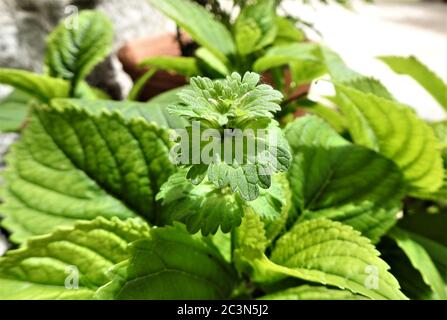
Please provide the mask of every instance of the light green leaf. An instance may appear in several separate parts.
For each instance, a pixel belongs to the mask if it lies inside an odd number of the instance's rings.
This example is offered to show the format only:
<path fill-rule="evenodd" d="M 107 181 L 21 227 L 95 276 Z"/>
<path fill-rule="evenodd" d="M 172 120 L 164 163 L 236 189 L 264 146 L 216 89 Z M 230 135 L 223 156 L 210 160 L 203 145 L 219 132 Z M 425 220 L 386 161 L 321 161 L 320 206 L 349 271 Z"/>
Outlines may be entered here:
<path fill-rule="evenodd" d="M 446 300 L 447 298 L 447 291 L 446 286 L 440 274 L 429 255 L 422 245 L 415 240 L 410 233 L 400 229 L 394 228 L 389 235 L 405 253 L 410 261 L 413 267 L 419 271 L 425 283 L 430 286 L 436 296 L 437 299 Z"/>
<path fill-rule="evenodd" d="M 29 106 L 32 100 L 30 96 L 18 90 L 14 90 L 13 92 L 2 100 L 0 100 L 0 132 L 7 132 L 18 131 L 24 123 L 29 111 Z"/>
<path fill-rule="evenodd" d="M 354 227 L 375 242 L 398 221 L 396 216 L 401 207 L 401 200 L 404 196 L 405 192 L 402 175 L 398 167 L 391 161 L 377 153 L 361 146 L 352 144 L 340 136 L 327 124 L 315 116 L 308 116 L 295 121 L 285 129 L 285 133 L 292 149 L 293 161 L 288 173 L 295 208 L 301 212 L 303 219 L 328 218 L 341 221 Z"/>
<path fill-rule="evenodd" d="M 156 0 L 148 0 L 150 4 L 162 12 L 167 16 L 172 19 L 182 28 L 199 44 L 209 50 L 226 65 L 229 57 L 235 54 L 236 49 L 231 34 L 224 25 L 215 19 L 213 15 L 204 8 L 193 2 L 188 0 L 166 0 L 162 1 Z"/>
<path fill-rule="evenodd" d="M 199 47 L 195 52 L 195 54 L 200 63 L 204 64 L 206 67 L 211 69 L 219 74 L 220 75 L 214 78 L 219 78 L 224 77 L 230 75 L 230 71 L 228 67 L 221 61 L 210 51 L 203 47 Z"/>
<path fill-rule="evenodd" d="M 298 102 L 297 107 L 309 113 L 316 115 L 321 118 L 325 120 L 337 133 L 342 134 L 347 128 L 347 124 L 345 119 L 339 111 L 334 108 L 327 106 L 322 103 L 308 100 L 306 103 L 302 102 Z"/>
<path fill-rule="evenodd" d="M 116 218 L 109 220 L 98 218 L 89 222 L 80 222 L 71 227 L 59 228 L 50 234 L 30 239 L 22 248 L 10 252 L 4 257 L 0 259 L 0 299 L 32 299 L 36 300 L 69 299 L 92 299 L 96 289 L 107 283 L 108 279 L 105 273 L 111 267 L 130 257 L 127 248 L 129 243 L 148 236 L 149 228 L 144 222 L 134 219 L 123 221 Z M 78 289 L 66 287 L 66 285 L 77 285 L 73 278 L 69 278 L 78 272 Z"/>
<path fill-rule="evenodd" d="M 205 176 L 220 189 L 229 186 L 233 192 L 237 192 L 244 200 L 249 201 L 255 200 L 260 194 L 259 188 L 268 189 L 271 184 L 271 174 L 285 172 L 289 167 L 291 159 L 288 143 L 278 125 L 273 119 L 273 113 L 280 110 L 279 103 L 282 97 L 281 93 L 266 85 L 258 85 L 261 77 L 257 74 L 248 72 L 242 77 L 235 72 L 224 80 L 217 80 L 213 81 L 208 78 L 195 77 L 191 81 L 191 88 L 183 90 L 179 95 L 183 104 L 174 105 L 169 107 L 169 111 L 176 115 L 186 119 L 191 123 L 179 137 L 174 154 L 175 162 L 190 169 L 188 176 L 195 184 L 200 184 Z M 203 137 L 209 134 L 208 138 Z"/>
<path fill-rule="evenodd" d="M 358 232 L 343 224 L 324 219 L 318 219 L 297 224 L 286 234 L 278 240 L 271 256 L 272 261 L 277 264 L 264 262 L 265 267 L 269 270 L 305 280 L 338 287 L 342 289 L 346 289 L 373 299 L 405 299 L 406 297 L 400 292 L 397 280 L 388 272 L 389 266 L 378 257 L 379 253 L 367 238 L 362 237 Z"/>
<path fill-rule="evenodd" d="M 162 200 L 162 212 L 159 216 L 158 225 L 170 224 L 174 221 L 178 221 L 182 222 L 186 225 L 189 232 L 193 234 L 201 230 L 203 235 L 216 234 L 220 228 L 222 232 L 227 233 L 241 224 L 247 206 L 255 210 L 256 214 L 267 221 L 272 222 L 271 231 L 272 234 L 277 233 L 278 226 L 274 226 L 273 222 L 281 219 L 284 209 L 288 207 L 286 186 L 281 183 L 282 176 L 273 176 L 273 186 L 267 190 L 262 190 L 260 196 L 254 201 L 246 203 L 236 196 L 229 190 L 218 188 L 207 180 L 197 186 L 193 186 L 186 176 L 186 171 L 182 170 L 171 176 L 165 184 L 161 187 L 161 191 L 157 196 L 157 200 Z"/>
<path fill-rule="evenodd" d="M 282 45 L 291 43 L 296 42 L 300 42 L 305 40 L 305 35 L 302 30 L 301 30 L 296 27 L 294 22 L 289 19 L 285 17 L 277 16 L 275 20 L 277 28 L 277 35 L 275 39 L 274 45 Z"/>
<path fill-rule="evenodd" d="M 77 16 L 76 25 L 71 25 L 69 20 L 63 20 L 49 36 L 47 42 L 47 49 L 45 61 L 49 75 L 56 78 L 61 78 L 70 81 L 73 91 L 84 78 L 93 70 L 94 66 L 103 60 L 110 52 L 112 48 L 113 38 L 113 27 L 111 21 L 103 14 L 99 12 L 84 10 Z M 71 17 L 66 19 L 72 19 Z"/>
<path fill-rule="evenodd" d="M 110 274 L 113 280 L 98 291 L 97 297 L 101 299 L 138 300 L 148 299 L 153 300 L 169 300 L 178 299 L 182 300 L 223 299 L 229 298 L 235 282 L 235 274 L 230 265 L 225 262 L 216 249 L 197 236 L 190 235 L 179 226 L 151 229 L 149 238 L 135 242 L 131 246 L 131 258 L 113 268 Z"/>
<path fill-rule="evenodd" d="M 279 103 L 283 97 L 280 92 L 265 84 L 259 84 L 260 80 L 260 76 L 255 73 L 247 72 L 242 78 L 237 72 L 221 80 L 213 80 L 203 77 L 196 77 L 191 79 L 191 86 L 181 91 L 179 96 L 183 104 L 179 104 L 169 107 L 169 111 L 190 121 L 200 121 L 202 125 L 211 128 L 220 129 L 223 125 L 229 128 L 238 129 L 267 127 L 273 118 L 275 112 L 280 111 Z"/>
<path fill-rule="evenodd" d="M 183 75 L 187 77 L 198 76 L 202 74 L 198 66 L 196 58 L 190 57 L 161 56 L 154 56 L 149 58 L 144 59 L 140 64 L 141 67 L 151 67 L 163 70 L 167 70 L 173 72 Z"/>
<path fill-rule="evenodd" d="M 96 100 L 74 99 L 59 99 L 55 100 L 54 104 L 65 106 L 68 108 L 72 107 L 77 108 L 81 108 L 90 114 L 97 116 L 100 116 L 105 110 L 111 112 L 119 111 L 126 120 L 131 120 L 135 118 L 143 118 L 145 121 L 154 123 L 161 127 L 168 128 L 182 128 L 185 122 L 181 119 L 171 114 L 167 110 L 167 106 L 168 104 L 179 100 L 176 96 L 178 90 L 172 93 L 168 92 L 158 96 L 148 102 L 139 102 L 127 101 L 121 102 L 109 100 Z"/>
<path fill-rule="evenodd" d="M 44 105 L 36 107 L 34 114 L 20 141 L 15 145 L 7 159 L 8 167 L 4 175 L 6 184 L 3 197 L 5 201 L 0 210 L 6 218 L 2 222 L 3 226 L 12 231 L 12 241 L 21 242 L 30 236 L 44 234 L 61 225 L 71 225 L 78 220 L 91 220 L 98 216 L 126 218 L 139 214 L 152 221 L 156 220 L 157 206 L 155 196 L 161 186 L 175 169 L 169 158 L 170 145 L 167 131 L 141 117 L 125 118 L 119 110 L 100 112 L 96 115 L 81 107 L 82 102 L 54 101 L 50 107 Z"/>
<path fill-rule="evenodd" d="M 257 72 L 262 72 L 273 68 L 278 67 L 292 63 L 311 63 L 315 64 L 322 63 L 319 50 L 320 50 L 319 45 L 311 43 L 297 43 L 293 44 L 277 46 L 271 48 L 260 58 L 254 63 L 253 70 Z"/>
<path fill-rule="evenodd" d="M 242 56 L 250 54 L 259 50 L 271 44 L 275 39 L 277 34 L 276 15 L 275 11 L 276 7 L 273 0 L 265 0 L 252 3 L 245 6 L 241 11 L 234 25 L 234 35 L 236 44 L 238 51 Z"/>
<path fill-rule="evenodd" d="M 283 291 L 277 292 L 263 296 L 258 300 L 363 300 L 367 298 L 354 294 L 352 292 L 345 290 L 332 289 L 322 286 L 315 286 L 303 285 L 303 286 L 287 289 Z"/>
<path fill-rule="evenodd" d="M 447 86 L 442 79 L 428 68 L 416 58 L 412 56 L 408 57 L 384 56 L 377 58 L 385 63 L 395 72 L 402 75 L 407 75 L 411 77 L 421 85 L 424 89 L 428 91 L 437 102 L 447 111 Z"/>
<path fill-rule="evenodd" d="M 26 71 L 11 69 L 0 69 L 0 83 L 3 84 L 9 85 L 43 102 L 48 102 L 53 98 L 64 98 L 69 97 L 70 86 L 68 82 L 60 79 L 57 79 L 42 75 L 39 75 Z"/>
<path fill-rule="evenodd" d="M 339 106 L 350 124 L 349 129 L 355 143 L 366 146 L 379 152 L 396 163 L 402 171 L 406 181 L 411 187 L 410 193 L 416 196 L 418 192 L 430 192 L 437 191 L 443 183 L 443 170 L 441 152 L 441 146 L 432 129 L 429 125 L 422 120 L 408 107 L 399 103 L 341 85 L 336 85 L 339 99 Z"/>

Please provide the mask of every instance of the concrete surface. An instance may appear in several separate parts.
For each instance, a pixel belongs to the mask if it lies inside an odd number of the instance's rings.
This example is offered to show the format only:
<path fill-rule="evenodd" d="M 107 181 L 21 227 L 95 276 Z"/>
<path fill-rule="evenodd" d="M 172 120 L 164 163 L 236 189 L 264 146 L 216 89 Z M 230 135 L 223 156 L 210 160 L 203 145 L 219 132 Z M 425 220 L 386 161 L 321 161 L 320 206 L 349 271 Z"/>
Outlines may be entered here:
<path fill-rule="evenodd" d="M 356 2 L 351 10 L 333 4 L 326 6 L 316 3 L 311 6 L 302 6 L 296 0 L 285 1 L 283 8 L 288 12 L 314 23 L 316 29 L 322 33 L 321 37 L 314 33 L 310 36 L 317 41 L 322 41 L 341 55 L 352 68 L 364 74 L 378 78 L 387 86 L 397 99 L 413 107 L 421 117 L 430 120 L 440 120 L 445 118 L 446 114 L 432 98 L 411 79 L 396 75 L 383 64 L 374 58 L 380 55 L 414 55 L 427 65 L 443 79 L 447 81 L 447 5 L 440 2 L 390 1 L 376 0 L 375 4 L 368 4 Z M 323 93 L 328 92 L 325 83 L 315 87 L 314 91 Z"/>

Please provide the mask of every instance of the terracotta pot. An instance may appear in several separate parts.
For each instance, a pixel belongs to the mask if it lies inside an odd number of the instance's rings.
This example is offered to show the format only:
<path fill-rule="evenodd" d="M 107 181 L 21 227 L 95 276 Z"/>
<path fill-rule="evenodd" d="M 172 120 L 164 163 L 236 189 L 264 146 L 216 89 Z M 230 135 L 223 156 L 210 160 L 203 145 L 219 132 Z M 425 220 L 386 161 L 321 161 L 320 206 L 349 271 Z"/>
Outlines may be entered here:
<path fill-rule="evenodd" d="M 168 33 L 156 37 L 134 40 L 128 43 L 121 48 L 118 53 L 119 60 L 122 62 L 124 70 L 129 74 L 134 81 L 138 80 L 150 68 L 143 68 L 139 67 L 139 63 L 146 58 L 153 56 L 165 55 L 172 56 L 181 56 L 181 50 L 176 38 L 175 34 Z M 157 71 L 155 74 L 146 84 L 140 95 L 139 100 L 145 101 L 161 93 L 181 86 L 187 84 L 187 80 L 185 77 L 172 72 L 164 71 Z M 291 92 L 286 99 L 293 100 L 308 93 L 310 88 L 310 84 L 301 86 Z M 286 86 L 286 92 L 290 92 L 291 78 L 290 70 L 286 69 L 284 73 Z M 270 72 L 263 73 L 263 82 L 273 86 L 273 79 Z"/>
<path fill-rule="evenodd" d="M 123 46 L 118 53 L 118 57 L 122 64 L 124 69 L 131 77 L 135 81 L 150 69 L 138 66 L 143 59 L 153 56 L 165 55 L 172 56 L 181 56 L 181 51 L 174 34 L 165 34 L 160 36 L 152 38 L 144 38 L 132 41 Z M 187 84 L 187 79 L 183 76 L 170 72 L 161 70 L 156 72 L 150 80 L 146 84 L 139 97 L 139 100 L 146 101 L 155 96 L 164 92 Z"/>

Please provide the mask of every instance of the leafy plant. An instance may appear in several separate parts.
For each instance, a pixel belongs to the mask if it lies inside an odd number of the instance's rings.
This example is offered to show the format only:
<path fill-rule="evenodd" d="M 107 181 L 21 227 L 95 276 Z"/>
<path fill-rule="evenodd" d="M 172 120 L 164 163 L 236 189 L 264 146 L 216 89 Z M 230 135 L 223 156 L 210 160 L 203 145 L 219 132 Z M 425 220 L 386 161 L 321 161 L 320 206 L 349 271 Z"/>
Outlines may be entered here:
<path fill-rule="evenodd" d="M 141 64 L 142 66 L 173 71 L 188 77 L 195 76 L 207 76 L 211 78 L 222 78 L 236 72 L 243 74 L 248 71 L 262 72 L 267 71 L 271 72 L 275 86 L 286 93 L 292 92 L 295 87 L 308 81 L 310 77 L 301 77 L 304 69 L 296 70 L 298 66 L 297 62 L 306 62 L 306 65 L 319 61 L 315 46 L 308 43 L 302 43 L 304 36 L 291 20 L 276 14 L 278 2 L 273 0 L 247 2 L 241 1 L 234 5 L 239 8 L 240 12 L 233 23 L 227 18 L 222 22 L 222 15 L 218 18 L 206 9 L 189 0 L 171 1 L 150 1 L 151 4 L 176 22 L 178 26 L 185 30 L 199 46 L 192 57 L 156 56 L 145 59 Z M 285 63 L 266 66 L 273 59 L 278 59 L 279 52 L 289 52 L 290 50 L 301 51 Z M 290 61 L 294 83 L 288 86 L 284 81 L 282 65 L 289 64 Z M 313 69 L 319 75 L 321 70 Z"/>
<path fill-rule="evenodd" d="M 204 77 L 193 77 L 189 86 L 166 93 L 146 103 L 102 100 L 84 93 L 92 91 L 81 79 L 99 59 L 96 55 L 79 55 L 87 58 L 60 64 L 51 61 L 53 76 L 36 75 L 16 70 L 1 70 L 0 79 L 31 95 L 34 102 L 19 141 L 14 144 L 8 156 L 2 189 L 2 226 L 9 231 L 15 247 L 0 259 L 0 299 L 416 299 L 446 299 L 447 251 L 445 199 L 446 123 L 428 123 L 419 118 L 409 107 L 398 102 L 378 80 L 365 77 L 352 70 L 331 50 L 314 44 L 317 60 L 309 64 L 288 58 L 307 54 L 306 50 L 288 51 L 279 48 L 259 62 L 265 68 L 296 64 L 297 69 L 307 67 L 313 75 L 327 73 L 336 90 L 336 95 L 321 101 L 301 100 L 283 102 L 283 94 L 260 82 L 260 75 L 252 72 L 230 74 L 224 79 L 214 80 Z M 439 100 L 446 85 L 414 59 L 381 58 L 399 72 L 411 75 Z M 234 132 L 252 130 L 243 140 L 239 161 L 224 156 L 225 146 L 235 139 Z M 195 126 L 215 132 L 214 139 L 194 140 Z M 265 156 L 263 148 L 248 149 L 250 140 L 271 151 Z M 211 163 L 196 155 L 204 155 L 212 143 Z M 186 149 L 179 148 L 182 132 L 190 143 Z M 76 37 L 59 28 L 56 34 L 72 39 Z M 62 56 L 61 42 L 54 40 L 53 47 Z M 301 108 L 308 114 L 296 117 Z"/>
<path fill-rule="evenodd" d="M 54 98 L 63 98 L 72 97 L 94 99 L 108 96 L 98 89 L 90 87 L 84 80 L 97 64 L 103 60 L 111 51 L 113 38 L 112 25 L 108 18 L 99 12 L 85 10 L 79 15 L 77 24 L 69 27 L 70 18 L 61 22 L 57 28 L 49 35 L 47 42 L 47 48 L 45 60 L 45 75 L 39 75 L 25 71 L 9 69 L 0 69 L 0 83 L 12 86 L 19 91 L 15 91 L 0 103 L 0 107 L 3 117 L 8 119 L 7 124 L 0 127 L 0 131 L 13 131 L 18 130 L 26 117 L 27 106 L 34 102 L 48 102 Z M 10 103 L 14 103 L 13 108 Z"/>

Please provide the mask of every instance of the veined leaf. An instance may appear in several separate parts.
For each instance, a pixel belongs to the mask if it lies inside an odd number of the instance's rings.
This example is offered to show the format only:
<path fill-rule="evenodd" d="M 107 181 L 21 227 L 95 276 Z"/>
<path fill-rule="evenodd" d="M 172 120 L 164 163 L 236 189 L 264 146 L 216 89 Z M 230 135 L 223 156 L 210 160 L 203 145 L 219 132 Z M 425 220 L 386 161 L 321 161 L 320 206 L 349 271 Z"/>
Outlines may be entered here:
<path fill-rule="evenodd" d="M 109 220 L 102 218 L 87 222 L 80 222 L 71 227 L 59 228 L 50 234 L 30 239 L 25 246 L 17 250 L 11 251 L 4 257 L 0 259 L 0 299 L 34 299 L 39 300 L 62 299 L 91 299 L 98 288 L 108 282 L 106 271 L 111 267 L 125 260 L 130 256 L 127 249 L 129 243 L 148 236 L 149 230 L 148 225 L 137 219 L 122 221 L 116 218 Z"/>
<path fill-rule="evenodd" d="M 445 121 L 437 122 L 429 124 L 433 129 L 442 146 L 442 155 L 444 172 L 443 181 L 441 188 L 434 192 L 418 192 L 417 197 L 421 199 L 426 199 L 436 201 L 441 201 L 447 198 L 447 122 Z"/>
<path fill-rule="evenodd" d="M 118 111 L 103 111 L 95 115 L 74 103 L 66 103 L 62 101 L 54 101 L 50 107 L 45 105 L 36 107 L 32 118 L 20 141 L 14 146 L 8 158 L 9 166 L 5 173 L 4 203 L 0 208 L 6 219 L 1 223 L 13 233 L 12 240 L 20 243 L 30 236 L 44 234 L 50 232 L 58 225 L 71 225 L 78 220 L 91 220 L 98 216 L 126 218 L 139 214 L 154 222 L 157 208 L 155 196 L 161 186 L 175 169 L 169 158 L 169 143 L 167 131 L 139 117 L 127 119 Z"/>
<path fill-rule="evenodd" d="M 332 289 L 322 286 L 314 286 L 304 285 L 302 286 L 288 289 L 261 297 L 259 300 L 362 300 L 366 299 L 366 298 L 346 290 Z"/>
<path fill-rule="evenodd" d="M 343 224 L 324 219 L 318 219 L 297 224 L 287 233 L 278 240 L 271 256 L 272 261 L 277 264 L 263 262 L 268 270 L 309 281 L 338 287 L 342 289 L 346 289 L 373 299 L 405 299 L 406 297 L 400 292 L 397 280 L 388 272 L 389 266 L 378 257 L 379 253 L 367 238 L 362 237 L 358 232 Z"/>
<path fill-rule="evenodd" d="M 447 289 L 442 277 L 424 247 L 412 238 L 411 234 L 401 229 L 396 228 L 391 231 L 390 236 L 404 252 L 406 254 L 414 268 L 419 271 L 425 283 L 432 289 L 435 294 L 437 299 L 446 300 L 447 298 Z"/>
<path fill-rule="evenodd" d="M 276 15 L 275 11 L 276 7 L 273 0 L 265 0 L 252 3 L 245 6 L 241 11 L 234 25 L 234 35 L 237 48 L 239 53 L 244 56 L 259 50 L 272 43 L 275 39 L 277 34 Z"/>
<path fill-rule="evenodd" d="M 149 238 L 135 242 L 131 246 L 131 257 L 126 261 L 117 265 L 110 273 L 113 280 L 98 291 L 97 298 L 103 299 L 136 300 L 150 299 L 157 300 L 186 299 L 190 300 L 209 299 L 228 299 L 234 286 L 235 274 L 230 265 L 225 262 L 216 249 L 203 240 L 198 236 L 193 236 L 189 234 L 180 226 L 151 229 Z"/>
<path fill-rule="evenodd" d="M 0 83 L 8 85 L 20 90 L 43 102 L 48 102 L 53 98 L 64 98 L 69 97 L 70 86 L 69 83 L 63 80 L 53 78 L 43 75 L 39 75 L 26 71 L 11 69 L 0 69 Z"/>
<path fill-rule="evenodd" d="M 267 85 L 259 84 L 260 80 L 260 76 L 255 73 L 248 72 L 242 77 L 235 73 L 223 80 L 217 80 L 213 81 L 209 78 L 197 77 L 191 79 L 191 87 L 185 89 L 180 92 L 179 96 L 183 105 L 178 104 L 170 107 L 169 111 L 190 121 L 200 121 L 205 127 L 219 129 L 224 126 L 235 129 L 256 128 L 265 128 L 273 118 L 273 114 L 280 110 L 279 103 L 283 97 L 281 93 Z"/>
<path fill-rule="evenodd" d="M 430 93 L 435 100 L 447 111 L 447 84 L 437 75 L 428 68 L 416 58 L 412 56 L 408 57 L 387 56 L 383 56 L 378 58 L 390 67 L 395 73 L 403 75 L 407 75 L 411 77 L 421 85 L 426 91 Z"/>
<path fill-rule="evenodd" d="M 353 140 L 358 144 L 366 146 L 379 152 L 396 163 L 402 171 L 406 181 L 411 187 L 411 194 L 415 195 L 419 192 L 430 192 L 437 191 L 443 183 L 443 170 L 441 152 L 441 146 L 430 126 L 422 120 L 417 117 L 413 110 L 406 106 L 396 102 L 341 85 L 337 85 L 337 91 L 339 99 L 339 106 L 350 124 L 349 129 Z"/>
<path fill-rule="evenodd" d="M 23 124 L 28 114 L 29 110 L 29 106 L 32 100 L 30 96 L 18 90 L 14 90 L 13 92 L 2 100 L 0 100 L 0 132 L 7 132 L 18 131 Z"/>
<path fill-rule="evenodd" d="M 47 42 L 47 49 L 45 62 L 50 76 L 67 80 L 72 84 L 73 91 L 83 79 L 93 70 L 94 66 L 106 57 L 110 52 L 112 48 L 113 36 L 113 27 L 111 21 L 103 14 L 99 12 L 83 10 L 77 18 L 77 25 L 70 26 L 70 21 L 66 20 L 60 23 L 56 28 L 49 36 Z"/>
<path fill-rule="evenodd" d="M 204 8 L 193 2 L 188 0 L 166 0 L 162 1 L 154 0 L 149 0 L 150 4 L 162 12 L 167 16 L 172 19 L 192 37 L 197 43 L 213 52 L 225 65 L 228 61 L 228 57 L 235 55 L 235 45 L 231 35 L 225 26 L 216 20 L 213 15 Z"/>
<path fill-rule="evenodd" d="M 143 60 L 140 64 L 140 66 L 145 67 L 153 67 L 159 69 L 171 71 L 188 77 L 197 76 L 201 75 L 201 72 L 198 66 L 196 58 L 190 57 L 161 56 L 155 56 Z"/>
<path fill-rule="evenodd" d="M 117 112 L 121 113 L 124 119 L 129 120 L 136 118 L 142 118 L 149 123 L 154 123 L 160 127 L 169 128 L 182 128 L 185 123 L 182 119 L 171 114 L 167 110 L 166 106 L 178 100 L 176 96 L 177 89 L 172 93 L 168 92 L 156 97 L 148 102 L 141 102 L 127 101 L 123 102 L 108 100 L 96 100 L 74 99 L 55 99 L 54 104 L 65 106 L 68 108 L 80 108 L 91 114 L 99 117 L 105 110 L 111 112 Z"/>
<path fill-rule="evenodd" d="M 403 178 L 398 167 L 391 161 L 377 153 L 361 146 L 353 145 L 340 136 L 326 123 L 314 116 L 308 116 L 295 121 L 285 129 L 285 133 L 291 147 L 294 157 L 288 173 L 295 208 L 302 213 L 302 219 L 328 218 L 341 221 L 354 227 L 375 242 L 398 221 L 396 216 L 401 207 L 401 201 L 405 193 Z"/>
<path fill-rule="evenodd" d="M 272 222 L 280 219 L 282 215 L 282 210 L 288 206 L 285 185 L 281 183 L 282 176 L 273 176 L 273 186 L 267 190 L 262 190 L 260 196 L 254 201 L 246 203 L 232 193 L 229 190 L 217 188 L 212 182 L 206 181 L 194 187 L 187 178 L 185 170 L 182 170 L 171 176 L 168 180 L 162 187 L 157 199 L 162 200 L 163 207 L 157 224 L 161 225 L 166 224 L 170 224 L 174 221 L 179 221 L 185 223 L 189 232 L 193 234 L 199 231 L 204 235 L 215 234 L 220 228 L 222 232 L 227 233 L 241 224 L 247 206 L 255 210 L 256 214 L 267 221 Z M 270 233 L 276 233 L 276 228 L 272 225 Z"/>

